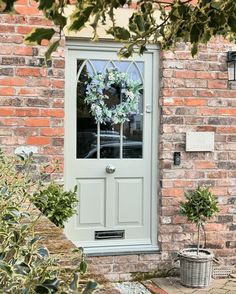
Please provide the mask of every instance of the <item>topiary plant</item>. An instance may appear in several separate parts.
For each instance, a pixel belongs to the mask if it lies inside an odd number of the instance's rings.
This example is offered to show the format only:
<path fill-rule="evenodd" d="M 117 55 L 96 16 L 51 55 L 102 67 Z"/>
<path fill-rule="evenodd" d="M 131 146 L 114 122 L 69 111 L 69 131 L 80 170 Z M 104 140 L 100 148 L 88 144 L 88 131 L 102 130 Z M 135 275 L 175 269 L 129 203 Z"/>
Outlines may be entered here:
<path fill-rule="evenodd" d="M 187 219 L 187 220 L 193 223 L 197 226 L 197 233 L 198 231 L 197 240 L 197 255 L 199 254 L 200 240 L 200 229 L 206 221 L 212 218 L 219 210 L 217 201 L 215 197 L 209 190 L 209 188 L 205 187 L 198 187 L 197 189 L 188 193 L 184 193 L 187 200 L 186 202 L 180 202 L 180 214 L 188 218 Z"/>

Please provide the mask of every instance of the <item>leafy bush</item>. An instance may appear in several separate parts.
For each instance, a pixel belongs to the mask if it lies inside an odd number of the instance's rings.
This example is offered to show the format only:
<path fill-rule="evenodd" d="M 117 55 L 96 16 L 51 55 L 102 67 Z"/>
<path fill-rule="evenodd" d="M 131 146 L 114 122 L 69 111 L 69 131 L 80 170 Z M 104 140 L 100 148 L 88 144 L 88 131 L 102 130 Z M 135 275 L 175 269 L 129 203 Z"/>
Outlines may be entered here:
<path fill-rule="evenodd" d="M 199 252 L 200 242 L 200 229 L 207 220 L 212 218 L 219 210 L 215 196 L 209 191 L 209 188 L 205 187 L 198 187 L 197 189 L 188 193 L 184 193 L 187 200 L 186 202 L 181 202 L 180 205 L 180 214 L 186 217 L 191 222 L 197 225 L 198 231 L 197 253 Z"/>
<path fill-rule="evenodd" d="M 64 228 L 64 222 L 68 220 L 72 216 L 76 213 L 76 208 L 78 201 L 77 195 L 76 190 L 77 192 L 77 187 L 74 188 L 74 191 L 64 191 L 63 186 L 56 183 L 50 183 L 47 187 L 40 191 L 33 194 L 31 200 L 38 209 L 53 222 L 56 226 Z"/>
<path fill-rule="evenodd" d="M 69 278 L 63 277 L 63 271 L 60 267 L 59 261 L 51 257 L 47 248 L 42 245 L 42 241 L 40 236 L 35 236 L 34 227 L 40 220 L 40 215 L 31 215 L 29 211 L 30 204 L 27 204 L 27 200 L 37 191 L 43 189 L 42 184 L 42 179 L 40 175 L 35 176 L 32 172 L 33 167 L 31 155 L 22 157 L 9 157 L 0 152 L 0 294 L 8 294 L 61 293 L 59 294 L 79 293 L 88 294 L 93 292 L 96 288 L 97 284 L 92 281 L 88 282 L 83 290 L 80 284 L 80 275 L 85 273 L 87 268 L 83 252 L 79 250 L 80 261 L 77 268 L 74 270 Z"/>

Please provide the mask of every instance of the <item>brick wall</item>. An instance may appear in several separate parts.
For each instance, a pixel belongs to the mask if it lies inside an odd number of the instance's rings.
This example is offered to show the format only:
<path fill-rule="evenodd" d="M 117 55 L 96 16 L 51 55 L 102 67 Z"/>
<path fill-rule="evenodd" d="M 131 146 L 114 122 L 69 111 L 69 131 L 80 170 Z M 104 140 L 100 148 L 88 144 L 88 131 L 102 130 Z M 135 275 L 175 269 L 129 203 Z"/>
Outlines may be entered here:
<path fill-rule="evenodd" d="M 47 46 L 26 46 L 23 41 L 25 34 L 29 33 L 32 29 L 38 26 L 46 27 L 52 24 L 48 21 L 43 19 L 33 1 L 27 0 L 19 0 L 17 7 L 18 15 L 1 15 L 0 22 L 0 131 L 0 146 L 8 152 L 12 152 L 12 150 L 19 146 L 30 146 L 39 154 L 41 162 L 47 162 L 53 159 L 63 162 L 63 144 L 64 124 L 63 120 L 64 114 L 64 50 L 60 49 L 55 55 L 53 61 L 49 63 L 48 67 L 44 67 L 44 59 L 43 55 Z"/>
<path fill-rule="evenodd" d="M 212 190 L 218 198 L 221 208 L 220 214 L 210 223 L 206 226 L 208 246 L 213 249 L 217 256 L 222 258 L 226 264 L 236 264 L 236 152 L 236 85 L 227 83 L 227 75 L 226 52 L 231 46 L 220 38 L 206 46 L 202 47 L 198 56 L 194 59 L 190 56 L 188 47 L 182 43 L 177 47 L 175 52 L 166 52 L 161 54 L 161 86 L 160 103 L 161 107 L 160 142 L 160 163 L 161 187 L 159 198 L 159 240 L 161 248 L 161 252 L 157 254 L 150 254 L 96 257 L 89 258 L 89 262 L 93 267 L 96 273 L 102 273 L 107 278 L 113 280 L 132 279 L 132 273 L 139 272 L 147 272 L 171 268 L 171 258 L 176 251 L 193 242 L 196 238 L 193 225 L 187 224 L 184 219 L 177 214 L 179 201 L 183 199 L 184 191 L 191 189 L 203 184 L 210 186 Z M 43 54 L 46 50 L 45 46 L 25 46 L 23 42 L 23 36 L 36 26 L 51 26 L 50 22 L 44 20 L 30 0 L 19 0 L 17 8 L 19 15 L 1 15 L 0 24 L 0 146 L 9 153 L 19 146 L 30 146 L 36 150 L 40 161 L 44 163 L 56 158 L 63 163 L 64 113 L 64 51 L 63 47 L 56 53 L 48 67 L 44 67 Z M 215 152 L 203 152 L 185 153 L 185 135 L 186 131 L 214 131 L 216 139 Z M 181 152 L 182 162 L 180 166 L 173 166 L 173 154 L 176 150 Z M 62 178 L 62 168 L 60 173 L 55 176 Z"/>
<path fill-rule="evenodd" d="M 160 158 L 162 187 L 160 201 L 160 221 L 161 225 L 159 238 L 163 252 L 167 250 L 173 251 L 183 248 L 184 244 L 192 244 L 197 235 L 193 233 L 193 225 L 185 223 L 184 219 L 177 214 L 179 201 L 183 198 L 184 191 L 195 188 L 199 185 L 205 185 L 211 187 L 211 191 L 216 195 L 220 204 L 220 213 L 205 227 L 207 234 L 207 246 L 213 249 L 217 256 L 223 258 L 227 264 L 236 264 L 236 248 L 235 244 L 236 236 L 236 190 L 235 186 L 236 182 L 236 135 L 236 98 L 235 83 L 228 84 L 228 80 L 226 56 L 227 52 L 233 45 L 226 42 L 220 38 L 202 47 L 197 57 L 192 58 L 187 45 L 181 43 L 175 52 L 166 52 L 162 54 L 161 107 L 162 111 L 161 122 L 161 140 L 160 144 L 161 154 Z M 210 131 L 215 132 L 215 152 L 185 152 L 185 131 Z M 182 156 L 182 162 L 180 166 L 173 166 L 173 151 L 180 151 Z"/>

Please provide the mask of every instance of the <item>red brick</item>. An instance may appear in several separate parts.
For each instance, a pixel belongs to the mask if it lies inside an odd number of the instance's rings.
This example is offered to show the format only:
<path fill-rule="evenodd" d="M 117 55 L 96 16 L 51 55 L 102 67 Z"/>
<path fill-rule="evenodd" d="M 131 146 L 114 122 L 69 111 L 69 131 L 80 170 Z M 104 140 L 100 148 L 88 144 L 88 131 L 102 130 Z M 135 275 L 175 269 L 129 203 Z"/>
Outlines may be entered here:
<path fill-rule="evenodd" d="M 235 127 L 233 126 L 226 126 L 226 127 L 224 126 L 222 127 L 217 127 L 217 132 L 220 133 L 236 133 L 236 125 Z"/>
<path fill-rule="evenodd" d="M 175 73 L 175 77 L 178 78 L 183 78 L 192 79 L 196 77 L 196 73 L 193 71 L 179 70 L 177 71 L 176 69 Z"/>
<path fill-rule="evenodd" d="M 15 26 L 8 25 L 4 25 L 0 24 L 0 33 L 13 33 L 15 30 Z"/>
<path fill-rule="evenodd" d="M 216 114 L 217 110 L 214 108 L 202 108 L 198 109 L 197 113 L 200 115 L 209 116 Z"/>
<path fill-rule="evenodd" d="M 192 97 L 194 92 L 193 91 L 192 89 L 179 89 L 175 90 L 175 95 L 178 97 Z"/>
<path fill-rule="evenodd" d="M 152 293 L 155 294 L 168 294 L 167 292 L 160 288 L 155 284 L 151 281 L 145 281 L 141 283 Z"/>
<path fill-rule="evenodd" d="M 198 126 L 196 130 L 198 131 L 209 132 L 215 132 L 216 131 L 216 127 L 210 126 Z"/>
<path fill-rule="evenodd" d="M 14 112 L 14 110 L 13 109 L 5 108 L 0 108 L 0 116 L 13 116 Z"/>
<path fill-rule="evenodd" d="M 34 15 L 38 16 L 39 15 L 43 13 L 38 11 L 40 10 L 37 9 L 37 7 L 29 6 L 30 7 L 24 6 L 16 6 L 16 9 L 17 13 L 24 15 Z"/>
<path fill-rule="evenodd" d="M 216 196 L 227 196 L 228 194 L 228 188 L 226 187 L 211 187 L 210 189 L 212 193 Z"/>
<path fill-rule="evenodd" d="M 28 137 L 27 140 L 27 144 L 32 145 L 46 145 L 50 144 L 50 138 L 46 137 L 37 137 L 33 136 L 35 137 Z"/>
<path fill-rule="evenodd" d="M 39 68 L 32 68 L 28 67 L 30 68 L 17 68 L 16 71 L 16 75 L 21 76 L 41 76 L 41 72 Z"/>
<path fill-rule="evenodd" d="M 51 80 L 51 85 L 55 88 L 59 88 L 63 89 L 64 87 L 64 83 L 65 85 L 64 80 Z"/>
<path fill-rule="evenodd" d="M 217 179 L 226 178 L 227 176 L 227 172 L 225 171 L 215 171 L 207 173 L 207 178 Z"/>
<path fill-rule="evenodd" d="M 207 100 L 205 99 L 199 99 L 195 98 L 197 99 L 185 99 L 185 105 L 188 106 L 203 106 L 207 104 Z"/>
<path fill-rule="evenodd" d="M 0 90 L 0 96 L 13 96 L 15 93 L 15 91 L 13 87 L 1 87 Z"/>
<path fill-rule="evenodd" d="M 18 92 L 17 94 L 21 96 L 37 96 L 37 97 L 39 96 L 39 92 L 37 88 L 25 88 L 21 87 Z"/>
<path fill-rule="evenodd" d="M 46 127 L 44 126 L 48 127 L 50 124 L 50 122 L 48 118 L 27 118 L 26 121 L 26 126 L 38 127 L 42 126 L 40 127 Z"/>
<path fill-rule="evenodd" d="M 203 79 L 216 79 L 216 76 L 217 74 L 213 72 L 209 72 L 203 71 L 204 72 L 199 71 L 197 72 L 196 73 L 196 78 Z"/>
<path fill-rule="evenodd" d="M 218 110 L 219 115 L 224 115 L 235 116 L 236 114 L 236 109 L 228 108 L 222 108 Z"/>
<path fill-rule="evenodd" d="M 227 89 L 228 87 L 228 82 L 224 80 L 210 80 L 212 81 L 208 81 L 208 88 L 219 89 Z"/>
<path fill-rule="evenodd" d="M 15 50 L 15 55 L 28 56 L 32 56 L 33 54 L 33 48 L 28 46 L 29 47 L 16 47 Z"/>
<path fill-rule="evenodd" d="M 23 35 L 28 34 L 35 28 L 29 26 L 18 26 L 16 27 L 17 33 L 21 34 L 25 34 Z"/>
<path fill-rule="evenodd" d="M 195 161 L 195 165 L 196 169 L 214 169 L 215 167 L 215 163 L 210 161 Z"/>
<path fill-rule="evenodd" d="M 13 51 L 13 46 L 9 46 L 3 45 L 5 46 L 1 45 L 1 55 L 12 55 Z"/>
<path fill-rule="evenodd" d="M 184 99 L 182 98 L 165 98 L 163 101 L 163 105 L 168 106 L 176 106 L 183 105 L 184 103 Z"/>
<path fill-rule="evenodd" d="M 20 126 L 24 125 L 24 120 L 19 118 L 4 118 L 4 120 L 1 120 L 3 126 Z"/>
<path fill-rule="evenodd" d="M 64 128 L 43 128 L 40 130 L 40 134 L 43 136 L 63 136 L 64 134 Z"/>
<path fill-rule="evenodd" d="M 18 116 L 30 117 L 39 116 L 39 109 L 30 109 L 20 108 L 15 110 L 15 115 Z"/>
<path fill-rule="evenodd" d="M 194 181 L 190 180 L 192 181 L 186 180 L 181 180 L 178 179 L 174 180 L 174 187 L 186 187 L 190 188 L 193 187 L 194 183 Z"/>
<path fill-rule="evenodd" d="M 56 117 L 64 117 L 64 110 L 62 109 L 42 109 L 41 112 L 41 116 Z"/>
<path fill-rule="evenodd" d="M 23 78 L 13 77 L 7 77 L 9 78 L 4 78 L 0 79 L 0 85 L 7 86 L 20 86 L 25 85 L 26 81 L 27 80 Z"/>
<path fill-rule="evenodd" d="M 162 196 L 178 197 L 182 197 L 184 193 L 183 194 L 183 189 L 177 188 L 164 188 L 166 189 L 162 189 Z"/>

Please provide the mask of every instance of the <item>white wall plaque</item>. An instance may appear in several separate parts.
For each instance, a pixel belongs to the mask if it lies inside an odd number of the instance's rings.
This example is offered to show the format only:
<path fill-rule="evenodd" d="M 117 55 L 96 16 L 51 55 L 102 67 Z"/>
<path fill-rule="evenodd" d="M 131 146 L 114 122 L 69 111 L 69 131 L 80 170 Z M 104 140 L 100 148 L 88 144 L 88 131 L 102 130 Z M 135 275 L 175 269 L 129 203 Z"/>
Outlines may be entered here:
<path fill-rule="evenodd" d="M 197 151 L 207 152 L 208 151 L 214 151 L 214 132 L 187 132 L 186 135 L 186 151 L 192 152 Z"/>

